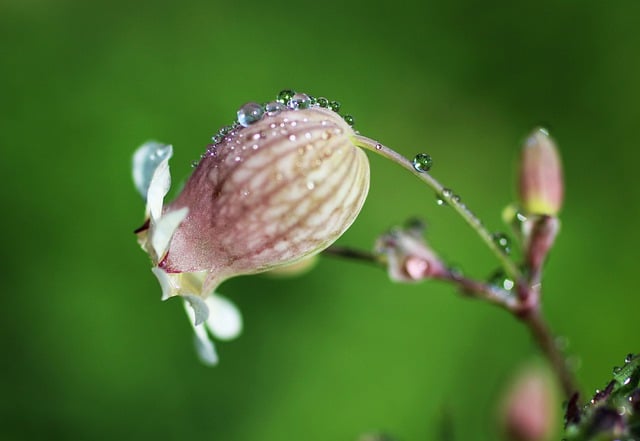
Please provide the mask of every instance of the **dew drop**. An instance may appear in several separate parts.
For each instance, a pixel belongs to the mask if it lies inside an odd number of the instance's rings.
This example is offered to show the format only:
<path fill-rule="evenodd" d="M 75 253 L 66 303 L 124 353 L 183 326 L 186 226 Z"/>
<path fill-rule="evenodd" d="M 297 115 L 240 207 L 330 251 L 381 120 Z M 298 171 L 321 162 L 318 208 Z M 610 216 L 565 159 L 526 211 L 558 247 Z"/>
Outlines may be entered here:
<path fill-rule="evenodd" d="M 337 113 L 340 109 L 341 107 L 341 103 L 337 101 L 330 101 L 328 105 L 331 110 Z"/>
<path fill-rule="evenodd" d="M 313 190 L 315 187 L 315 182 L 313 181 L 307 181 L 306 185 L 308 190 Z"/>
<path fill-rule="evenodd" d="M 311 103 L 311 99 L 307 94 L 301 93 L 295 93 L 288 102 L 287 105 L 290 109 L 306 109 L 310 107 Z"/>
<path fill-rule="evenodd" d="M 290 141 L 294 141 L 296 140 L 296 136 L 295 134 L 291 134 L 288 138 Z"/>
<path fill-rule="evenodd" d="M 436 194 L 436 204 L 439 206 L 443 206 L 447 205 L 446 201 L 443 198 Z"/>
<path fill-rule="evenodd" d="M 625 357 L 625 363 L 629 363 L 633 360 L 634 356 L 634 354 L 630 353 Z"/>
<path fill-rule="evenodd" d="M 268 115 L 271 116 L 275 115 L 285 109 L 285 105 L 278 101 L 273 101 L 268 103 L 265 106 L 265 110 Z"/>
<path fill-rule="evenodd" d="M 413 159 L 412 163 L 415 170 L 422 173 L 430 170 L 432 166 L 433 161 L 430 155 L 423 153 L 418 153 Z"/>
<path fill-rule="evenodd" d="M 323 97 L 319 97 L 317 100 L 317 104 L 319 107 L 326 108 L 329 106 L 329 102 L 327 98 Z"/>
<path fill-rule="evenodd" d="M 349 126 L 353 126 L 355 122 L 354 118 L 352 115 L 346 114 L 348 115 L 344 115 L 343 119 Z"/>
<path fill-rule="evenodd" d="M 452 202 L 459 204 L 461 201 L 461 197 L 459 195 L 455 194 L 451 197 Z"/>
<path fill-rule="evenodd" d="M 443 188 L 442 191 L 442 196 L 445 198 L 450 198 L 453 196 L 453 192 L 451 189 L 447 188 Z"/>
<path fill-rule="evenodd" d="M 378 143 L 375 146 L 376 150 L 381 150 L 382 148 L 382 144 Z"/>
<path fill-rule="evenodd" d="M 618 366 L 614 366 L 616 367 L 613 367 L 612 371 L 613 375 L 615 375 L 619 374 L 622 370 L 622 368 Z"/>
<path fill-rule="evenodd" d="M 219 134 L 224 137 L 225 136 L 234 130 L 233 126 L 230 125 L 222 127 L 219 131 Z"/>
<path fill-rule="evenodd" d="M 495 233 L 491 235 L 494 242 L 503 253 L 508 254 L 510 253 L 511 249 L 511 241 L 508 236 L 507 236 L 503 233 Z"/>
<path fill-rule="evenodd" d="M 510 291 L 514 288 L 515 284 L 513 280 L 506 276 L 503 270 L 498 270 L 493 273 L 490 277 L 488 281 L 490 284 L 506 291 Z"/>
<path fill-rule="evenodd" d="M 238 110 L 237 115 L 238 121 L 242 126 L 247 127 L 252 124 L 258 121 L 263 117 L 264 111 L 263 107 L 259 104 L 251 102 L 244 105 Z"/>
<path fill-rule="evenodd" d="M 218 133 L 211 138 L 215 145 L 221 142 L 224 138 L 224 136 L 219 133 Z"/>
<path fill-rule="evenodd" d="M 291 98 L 295 95 L 295 91 L 287 89 L 281 91 L 280 92 L 277 97 L 277 101 L 285 105 L 287 105 L 287 104 Z"/>

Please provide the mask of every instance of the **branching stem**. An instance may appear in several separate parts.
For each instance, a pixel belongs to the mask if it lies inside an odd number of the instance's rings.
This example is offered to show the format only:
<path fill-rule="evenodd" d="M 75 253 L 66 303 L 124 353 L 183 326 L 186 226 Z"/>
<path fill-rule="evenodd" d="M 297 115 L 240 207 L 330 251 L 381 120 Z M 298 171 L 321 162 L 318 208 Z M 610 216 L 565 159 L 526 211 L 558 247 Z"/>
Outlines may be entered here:
<path fill-rule="evenodd" d="M 409 171 L 423 181 L 432 189 L 464 219 L 481 238 L 489 248 L 496 256 L 505 270 L 506 274 L 514 280 L 520 280 L 520 270 L 496 243 L 491 232 L 484 227 L 481 221 L 453 192 L 449 191 L 428 172 L 418 172 L 414 167 L 411 161 L 388 147 L 369 138 L 357 134 L 354 139 L 356 145 L 376 153 L 388 159 Z"/>

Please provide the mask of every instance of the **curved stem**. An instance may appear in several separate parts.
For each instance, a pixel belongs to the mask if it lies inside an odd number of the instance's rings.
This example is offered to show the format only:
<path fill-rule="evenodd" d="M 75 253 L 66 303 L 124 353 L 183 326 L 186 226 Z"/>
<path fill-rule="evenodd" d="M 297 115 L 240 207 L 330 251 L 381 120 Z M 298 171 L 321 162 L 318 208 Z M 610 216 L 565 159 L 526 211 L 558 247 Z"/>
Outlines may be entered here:
<path fill-rule="evenodd" d="M 520 280 L 520 272 L 518 268 L 506 255 L 503 251 L 496 243 L 491 232 L 486 229 L 479 218 L 455 195 L 427 172 L 420 172 L 416 171 L 411 161 L 388 147 L 381 144 L 374 140 L 357 134 L 354 138 L 354 143 L 359 147 L 364 148 L 380 155 L 394 162 L 409 171 L 420 179 L 436 192 L 436 194 L 449 204 L 471 227 L 481 238 L 489 248 L 496 256 L 500 262 L 508 276 L 516 280 Z"/>
<path fill-rule="evenodd" d="M 528 327 L 536 343 L 550 363 L 555 373 L 558 378 L 567 399 L 579 390 L 576 386 L 574 376 L 568 367 L 564 356 L 558 348 L 554 336 L 539 311 L 536 309 L 527 314 L 519 317 Z"/>

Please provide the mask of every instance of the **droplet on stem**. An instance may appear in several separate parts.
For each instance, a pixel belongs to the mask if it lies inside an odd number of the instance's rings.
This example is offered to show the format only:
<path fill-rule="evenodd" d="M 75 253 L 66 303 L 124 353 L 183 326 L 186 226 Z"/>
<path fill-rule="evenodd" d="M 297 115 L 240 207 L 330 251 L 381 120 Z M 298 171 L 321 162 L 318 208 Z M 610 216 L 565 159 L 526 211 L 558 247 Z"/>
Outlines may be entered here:
<path fill-rule="evenodd" d="M 494 242 L 503 253 L 508 254 L 510 253 L 511 249 L 511 241 L 508 236 L 503 233 L 495 233 L 491 235 Z"/>
<path fill-rule="evenodd" d="M 425 153 L 418 153 L 413 159 L 412 163 L 415 170 L 421 173 L 429 171 L 432 167 L 433 161 L 430 155 Z"/>

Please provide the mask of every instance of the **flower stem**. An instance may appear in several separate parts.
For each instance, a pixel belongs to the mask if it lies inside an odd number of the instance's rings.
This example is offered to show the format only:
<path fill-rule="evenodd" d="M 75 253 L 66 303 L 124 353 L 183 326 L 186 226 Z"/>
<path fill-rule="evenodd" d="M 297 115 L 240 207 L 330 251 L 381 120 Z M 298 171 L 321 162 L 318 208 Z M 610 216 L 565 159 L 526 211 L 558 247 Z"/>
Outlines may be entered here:
<path fill-rule="evenodd" d="M 455 195 L 450 191 L 446 191 L 445 187 L 430 174 L 427 172 L 418 172 L 414 167 L 411 161 L 388 147 L 381 144 L 374 140 L 357 134 L 354 138 L 354 143 L 358 146 L 378 154 L 394 162 L 409 171 L 423 181 L 431 188 L 464 219 L 479 236 L 496 256 L 500 262 L 508 276 L 515 280 L 519 280 L 521 275 L 518 268 L 495 242 L 492 233 L 487 230 L 483 225 L 481 220 Z"/>
<path fill-rule="evenodd" d="M 519 317 L 530 331 L 534 340 L 551 365 L 558 379 L 567 399 L 579 390 L 576 386 L 574 376 L 570 370 L 563 355 L 556 344 L 556 340 L 539 310 L 535 309 L 529 313 Z"/>

